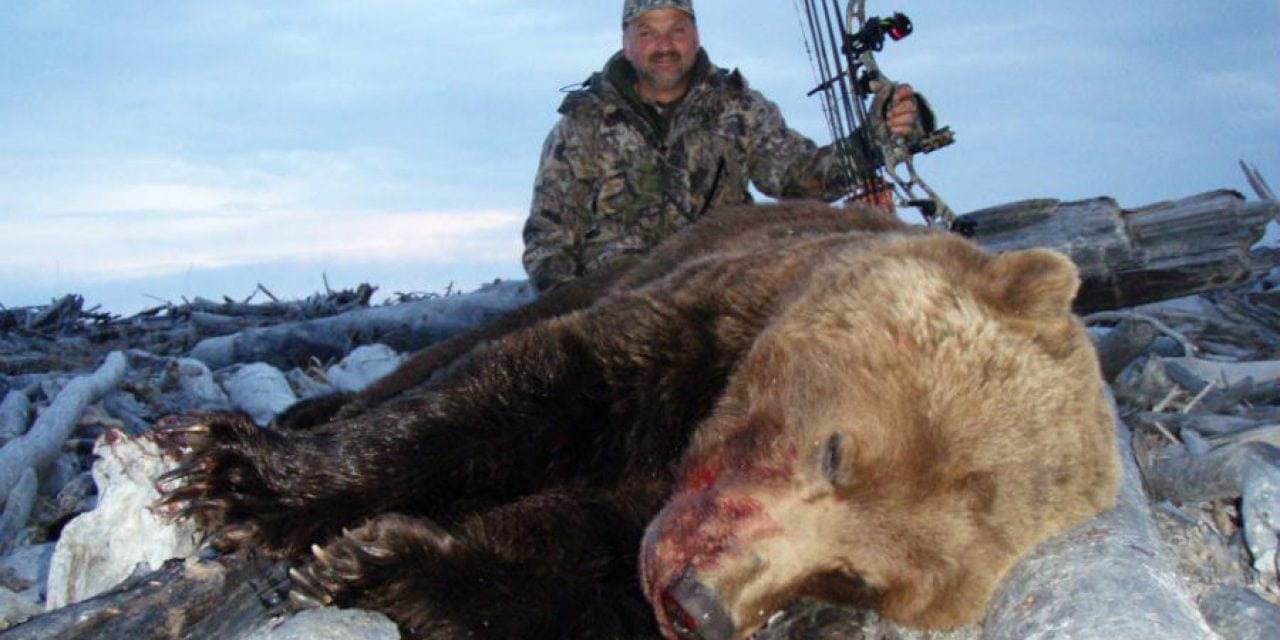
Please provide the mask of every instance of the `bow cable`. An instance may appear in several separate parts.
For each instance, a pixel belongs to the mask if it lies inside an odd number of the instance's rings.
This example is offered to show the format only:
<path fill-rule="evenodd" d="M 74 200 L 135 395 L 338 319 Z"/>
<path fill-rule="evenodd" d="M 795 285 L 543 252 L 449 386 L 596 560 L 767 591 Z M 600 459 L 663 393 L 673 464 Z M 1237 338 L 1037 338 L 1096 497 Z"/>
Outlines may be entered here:
<path fill-rule="evenodd" d="M 900 136 L 890 132 L 886 119 L 889 104 L 898 85 L 883 75 L 873 55 L 882 49 L 886 39 L 900 40 L 910 35 L 914 27 L 907 16 L 896 12 L 890 18 L 865 17 L 865 0 L 849 0 L 842 13 L 839 0 L 795 0 L 807 50 L 819 83 L 808 95 L 820 95 L 822 107 L 837 153 L 839 170 L 850 187 L 848 199 L 892 211 L 896 205 L 917 208 L 928 224 L 964 232 L 963 224 L 941 198 L 916 172 L 913 160 L 915 153 L 927 153 L 952 143 L 955 137 L 948 126 L 924 135 Z M 873 171 L 860 170 L 854 160 L 858 146 L 869 147 L 879 152 L 884 165 Z M 905 167 L 905 178 L 898 170 Z"/>

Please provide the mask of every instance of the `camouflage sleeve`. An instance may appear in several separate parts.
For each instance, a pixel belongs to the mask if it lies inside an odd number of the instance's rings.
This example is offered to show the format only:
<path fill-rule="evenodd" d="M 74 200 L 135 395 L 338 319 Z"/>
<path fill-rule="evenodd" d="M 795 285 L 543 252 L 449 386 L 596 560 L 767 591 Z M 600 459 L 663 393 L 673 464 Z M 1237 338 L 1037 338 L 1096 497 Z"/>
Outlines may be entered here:
<path fill-rule="evenodd" d="M 589 205 L 589 183 L 580 176 L 571 159 L 572 151 L 569 147 L 570 119 L 564 116 L 550 132 L 543 146 L 539 167 L 536 175 L 531 210 L 523 231 L 524 251 L 522 259 L 524 267 L 536 289 L 542 292 L 558 283 L 579 275 L 576 235 L 577 221 L 585 219 L 585 211 Z"/>
<path fill-rule="evenodd" d="M 848 193 L 851 185 L 833 145 L 819 147 L 816 143 L 787 126 L 777 106 L 758 92 L 749 89 L 744 95 L 747 120 L 751 124 L 748 168 L 752 181 L 761 192 L 773 197 L 793 198 L 804 197 L 834 200 Z M 865 142 L 860 132 L 856 132 L 846 141 L 857 172 L 871 172 L 879 163 L 875 154 Z"/>

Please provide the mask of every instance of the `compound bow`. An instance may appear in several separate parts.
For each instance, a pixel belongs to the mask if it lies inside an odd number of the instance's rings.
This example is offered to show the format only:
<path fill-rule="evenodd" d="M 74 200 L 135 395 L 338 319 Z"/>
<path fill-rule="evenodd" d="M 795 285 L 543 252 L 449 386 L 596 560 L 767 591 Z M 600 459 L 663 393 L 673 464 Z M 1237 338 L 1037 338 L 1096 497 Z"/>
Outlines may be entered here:
<path fill-rule="evenodd" d="M 928 224 L 963 232 L 964 224 L 915 170 L 913 158 L 916 153 L 927 153 L 951 144 L 955 137 L 948 126 L 920 136 L 904 137 L 891 132 L 885 119 L 887 108 L 898 85 L 881 72 L 873 54 L 883 49 L 886 38 L 898 41 L 911 34 L 914 26 L 906 15 L 896 12 L 890 18 L 866 17 L 865 0 L 849 0 L 842 17 L 838 0 L 803 0 L 802 26 L 807 26 L 806 44 L 820 82 L 808 95 L 822 94 L 824 112 L 848 182 L 852 187 L 851 199 L 892 210 L 895 204 L 917 208 Z M 883 166 L 870 174 L 856 166 L 851 146 L 861 144 L 854 137 L 856 131 L 883 157 Z M 906 170 L 906 178 L 899 171 L 900 167 Z"/>

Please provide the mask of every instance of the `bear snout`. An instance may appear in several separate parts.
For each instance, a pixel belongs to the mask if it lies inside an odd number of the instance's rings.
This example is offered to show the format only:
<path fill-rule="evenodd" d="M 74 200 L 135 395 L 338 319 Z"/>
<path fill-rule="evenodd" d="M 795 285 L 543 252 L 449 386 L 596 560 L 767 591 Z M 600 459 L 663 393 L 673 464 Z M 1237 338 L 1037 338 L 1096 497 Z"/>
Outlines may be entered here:
<path fill-rule="evenodd" d="M 691 571 L 686 570 L 678 576 L 675 582 L 662 591 L 660 601 L 666 623 L 663 630 L 664 634 L 673 634 L 677 640 L 731 640 L 735 631 L 735 625 L 714 591 L 699 581 Z"/>
<path fill-rule="evenodd" d="M 732 594 L 718 593 L 715 585 L 730 575 L 746 580 L 762 563 L 754 554 L 754 542 L 781 534 L 782 530 L 759 501 L 741 493 L 713 489 L 678 493 L 651 522 L 645 536 L 640 556 L 645 589 L 663 633 L 668 640 L 729 640 L 739 637 L 731 606 Z"/>

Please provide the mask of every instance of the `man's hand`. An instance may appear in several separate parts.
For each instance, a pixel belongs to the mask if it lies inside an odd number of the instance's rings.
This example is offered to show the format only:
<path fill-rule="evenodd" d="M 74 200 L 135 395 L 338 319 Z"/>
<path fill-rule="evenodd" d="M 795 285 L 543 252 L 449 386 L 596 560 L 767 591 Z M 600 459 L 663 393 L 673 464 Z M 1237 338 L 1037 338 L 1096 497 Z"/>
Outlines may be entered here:
<path fill-rule="evenodd" d="M 897 86 L 892 99 L 890 108 L 886 117 L 887 126 L 893 134 L 899 136 L 907 136 L 913 132 L 919 118 L 917 102 L 912 87 L 905 83 Z"/>

